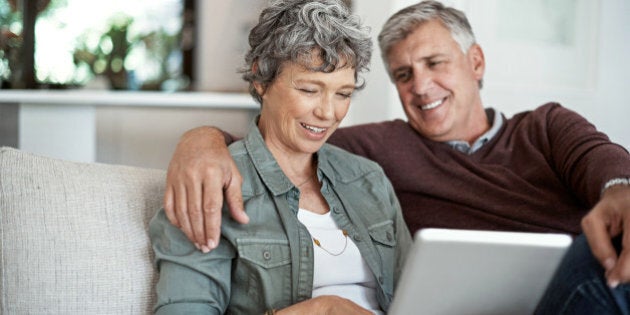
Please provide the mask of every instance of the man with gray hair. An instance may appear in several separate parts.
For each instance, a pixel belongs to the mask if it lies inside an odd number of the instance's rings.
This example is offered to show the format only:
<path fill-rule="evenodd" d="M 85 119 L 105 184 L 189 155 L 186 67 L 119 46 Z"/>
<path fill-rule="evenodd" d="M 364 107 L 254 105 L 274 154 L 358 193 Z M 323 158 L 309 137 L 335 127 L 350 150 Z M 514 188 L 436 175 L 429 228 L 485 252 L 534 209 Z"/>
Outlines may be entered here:
<path fill-rule="evenodd" d="M 485 58 L 464 13 L 435 1 L 425 1 L 400 10 L 387 21 L 378 38 L 385 66 L 397 90 L 408 121 L 398 120 L 340 128 L 328 142 L 379 163 L 394 186 L 410 231 L 426 227 L 568 233 L 577 236 L 539 308 L 540 314 L 627 314 L 630 291 L 630 155 L 622 146 L 613 143 L 580 115 L 553 102 L 508 118 L 491 108 L 484 108 L 480 94 L 485 67 Z M 240 186 L 242 180 L 227 152 L 224 142 L 232 142 L 231 137 L 212 127 L 200 127 L 187 132 L 180 142 L 169 167 L 164 207 L 170 219 L 206 251 L 216 246 L 223 197 L 235 220 L 245 223 L 248 218 L 242 210 Z"/>

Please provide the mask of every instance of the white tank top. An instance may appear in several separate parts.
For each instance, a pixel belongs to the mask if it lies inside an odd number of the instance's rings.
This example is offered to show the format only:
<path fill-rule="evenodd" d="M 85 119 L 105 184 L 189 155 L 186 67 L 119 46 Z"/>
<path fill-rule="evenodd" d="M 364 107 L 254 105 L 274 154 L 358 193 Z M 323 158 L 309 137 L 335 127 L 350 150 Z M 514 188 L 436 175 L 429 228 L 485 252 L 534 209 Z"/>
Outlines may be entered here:
<path fill-rule="evenodd" d="M 315 241 L 313 245 L 314 251 L 314 264 L 313 297 L 324 295 L 336 295 L 351 300 L 357 304 L 377 314 L 383 314 L 376 299 L 376 284 L 373 274 L 350 237 L 346 237 L 343 232 L 336 224 L 332 218 L 330 212 L 322 215 L 303 209 L 298 210 L 298 220 L 306 226 L 313 239 L 318 241 L 321 246 L 317 246 Z"/>

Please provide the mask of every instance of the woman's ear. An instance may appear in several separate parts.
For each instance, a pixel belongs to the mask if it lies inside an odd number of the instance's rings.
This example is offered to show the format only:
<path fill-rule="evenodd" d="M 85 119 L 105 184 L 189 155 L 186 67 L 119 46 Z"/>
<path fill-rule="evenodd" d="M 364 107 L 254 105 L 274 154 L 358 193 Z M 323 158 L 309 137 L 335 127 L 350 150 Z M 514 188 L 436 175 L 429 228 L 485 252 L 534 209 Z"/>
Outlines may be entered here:
<path fill-rule="evenodd" d="M 257 93 L 261 96 L 263 96 L 265 91 L 264 87 L 262 83 L 258 81 L 255 81 L 252 83 Z M 258 70 L 258 66 L 257 61 L 256 61 L 252 63 L 252 70 L 251 68 L 252 73 L 256 73 Z"/>
<path fill-rule="evenodd" d="M 261 97 L 263 96 L 265 91 L 263 85 L 259 81 L 255 81 L 252 83 L 256 91 Z"/>

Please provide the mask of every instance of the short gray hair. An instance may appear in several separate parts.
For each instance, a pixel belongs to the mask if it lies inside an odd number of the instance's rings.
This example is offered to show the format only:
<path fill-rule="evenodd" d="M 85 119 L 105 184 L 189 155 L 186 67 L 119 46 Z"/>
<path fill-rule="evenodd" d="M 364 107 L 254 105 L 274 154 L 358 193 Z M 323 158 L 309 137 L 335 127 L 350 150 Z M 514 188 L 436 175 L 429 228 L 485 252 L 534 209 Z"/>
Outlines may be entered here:
<path fill-rule="evenodd" d="M 262 98 L 255 89 L 253 83 L 258 81 L 266 89 L 274 80 L 280 72 L 283 64 L 288 61 L 297 63 L 313 71 L 332 72 L 339 68 L 351 67 L 355 69 L 355 79 L 359 81 L 358 73 L 368 70 L 372 49 L 372 44 L 367 27 L 363 26 L 358 16 L 352 14 L 341 0 L 276 0 L 260 13 L 258 24 L 250 31 L 249 38 L 250 49 L 245 57 L 245 64 L 241 71 L 244 80 L 249 82 L 249 92 L 262 105 Z M 322 63 L 313 63 L 313 52 L 317 53 L 317 58 L 321 59 Z M 363 88 L 364 83 L 357 83 L 357 89 Z"/>
<path fill-rule="evenodd" d="M 394 45 L 403 40 L 419 26 L 424 23 L 436 19 L 442 23 L 450 32 L 453 39 L 457 42 L 464 54 L 466 54 L 470 47 L 477 42 L 469 22 L 467 18 L 463 12 L 454 8 L 445 6 L 441 3 L 436 1 L 422 1 L 422 2 L 412 5 L 400 10 L 388 19 L 384 25 L 378 37 L 379 45 L 381 52 L 383 61 L 388 72 L 391 76 L 389 69 L 389 52 Z"/>

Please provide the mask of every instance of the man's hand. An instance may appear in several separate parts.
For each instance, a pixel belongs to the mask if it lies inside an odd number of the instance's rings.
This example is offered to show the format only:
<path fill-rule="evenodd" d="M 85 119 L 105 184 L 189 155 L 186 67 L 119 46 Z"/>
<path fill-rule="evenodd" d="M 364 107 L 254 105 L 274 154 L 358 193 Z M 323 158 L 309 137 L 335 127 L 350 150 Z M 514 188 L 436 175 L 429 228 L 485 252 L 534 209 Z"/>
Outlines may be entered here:
<path fill-rule="evenodd" d="M 595 206 L 582 220 L 582 228 L 594 255 L 606 270 L 606 276 L 609 286 L 615 287 L 620 283 L 626 283 L 630 282 L 630 186 L 624 185 L 616 185 L 605 190 L 600 200 Z M 622 248 L 618 257 L 612 244 L 611 239 L 619 235 L 622 234 Z"/>
<path fill-rule="evenodd" d="M 225 200 L 228 205 L 232 217 L 237 221 L 244 224 L 250 221 L 243 209 L 243 203 L 241 190 L 242 178 L 227 148 L 222 132 L 214 128 L 208 127 L 199 127 L 185 133 L 178 144 L 168 167 L 164 203 L 165 212 L 171 223 L 180 228 L 185 234 L 200 250 L 207 252 L 215 248 L 218 244 L 220 235 L 221 211 L 225 195 Z"/>

